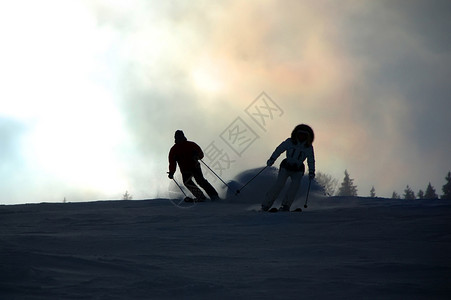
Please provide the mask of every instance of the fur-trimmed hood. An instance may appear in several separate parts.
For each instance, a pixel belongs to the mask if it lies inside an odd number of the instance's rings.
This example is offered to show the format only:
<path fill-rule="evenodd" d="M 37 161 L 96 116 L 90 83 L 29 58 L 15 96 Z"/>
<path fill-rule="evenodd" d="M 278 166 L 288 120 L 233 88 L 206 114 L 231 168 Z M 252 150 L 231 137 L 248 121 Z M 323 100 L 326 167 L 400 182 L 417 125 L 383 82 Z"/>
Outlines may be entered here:
<path fill-rule="evenodd" d="M 294 144 L 295 143 L 296 144 L 297 139 L 296 137 L 297 133 L 302 132 L 307 134 L 307 141 L 306 139 L 305 144 L 307 147 L 311 146 L 314 140 L 314 134 L 313 130 L 309 125 L 303 124 L 298 124 L 293 130 L 291 134 L 291 138 Z"/>

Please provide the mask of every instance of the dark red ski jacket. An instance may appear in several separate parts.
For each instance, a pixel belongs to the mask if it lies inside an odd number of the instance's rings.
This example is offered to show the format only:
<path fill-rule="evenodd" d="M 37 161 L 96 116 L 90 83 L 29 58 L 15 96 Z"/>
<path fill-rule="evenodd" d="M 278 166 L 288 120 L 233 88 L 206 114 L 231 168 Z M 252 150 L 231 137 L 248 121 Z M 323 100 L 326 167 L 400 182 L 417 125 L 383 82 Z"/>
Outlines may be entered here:
<path fill-rule="evenodd" d="M 200 147 L 195 143 L 191 141 L 184 141 L 176 143 L 170 150 L 169 155 L 169 173 L 175 173 L 177 163 L 179 166 L 180 170 L 182 173 L 193 169 L 199 165 L 198 160 L 203 158 L 204 154 Z"/>

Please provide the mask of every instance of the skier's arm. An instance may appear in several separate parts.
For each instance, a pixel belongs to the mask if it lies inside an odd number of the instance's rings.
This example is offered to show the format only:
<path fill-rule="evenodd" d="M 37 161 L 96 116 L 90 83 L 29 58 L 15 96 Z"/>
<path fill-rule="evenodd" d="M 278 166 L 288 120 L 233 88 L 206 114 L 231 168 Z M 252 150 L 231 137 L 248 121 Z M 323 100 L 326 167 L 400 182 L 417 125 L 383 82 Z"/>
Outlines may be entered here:
<path fill-rule="evenodd" d="M 193 143 L 193 156 L 196 160 L 200 160 L 203 159 L 204 155 L 203 151 L 202 150 L 199 145 L 198 145 L 195 143 Z"/>
<path fill-rule="evenodd" d="M 310 151 L 307 152 L 307 162 L 309 170 L 309 176 L 312 180 L 315 176 L 315 163 L 314 150 L 312 145 L 310 148 Z"/>
<path fill-rule="evenodd" d="M 287 140 L 283 142 L 275 149 L 275 150 L 272 154 L 270 158 L 267 162 L 267 165 L 270 166 L 275 162 L 280 155 L 281 154 L 285 151 L 287 150 Z"/>
<path fill-rule="evenodd" d="M 169 158 L 168 156 L 169 164 L 169 174 L 174 174 L 176 170 L 176 159 L 175 154 L 172 148 L 169 153 Z"/>

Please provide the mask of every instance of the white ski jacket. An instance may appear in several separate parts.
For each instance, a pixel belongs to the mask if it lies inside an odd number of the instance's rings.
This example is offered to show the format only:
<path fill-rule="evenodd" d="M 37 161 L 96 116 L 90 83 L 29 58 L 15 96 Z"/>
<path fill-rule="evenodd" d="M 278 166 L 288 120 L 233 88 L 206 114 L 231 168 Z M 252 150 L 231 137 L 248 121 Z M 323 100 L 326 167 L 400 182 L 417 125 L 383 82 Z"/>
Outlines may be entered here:
<path fill-rule="evenodd" d="M 288 138 L 278 146 L 272 154 L 270 159 L 274 162 L 285 150 L 286 152 L 286 163 L 290 165 L 295 166 L 298 168 L 302 168 L 303 163 L 307 158 L 307 162 L 310 174 L 315 174 L 315 164 L 314 151 L 313 146 L 306 147 L 304 142 L 295 144 L 293 143 L 291 138 Z"/>

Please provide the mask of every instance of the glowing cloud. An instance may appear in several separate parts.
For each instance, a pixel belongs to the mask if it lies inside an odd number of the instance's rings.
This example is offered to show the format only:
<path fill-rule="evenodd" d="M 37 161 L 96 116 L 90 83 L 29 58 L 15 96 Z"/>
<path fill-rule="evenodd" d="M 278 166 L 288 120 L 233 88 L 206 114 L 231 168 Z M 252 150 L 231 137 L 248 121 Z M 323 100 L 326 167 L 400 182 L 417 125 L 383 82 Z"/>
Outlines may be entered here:
<path fill-rule="evenodd" d="M 188 137 L 206 148 L 235 118 L 246 116 L 244 109 L 264 90 L 284 111 L 283 118 L 277 119 L 266 132 L 255 127 L 259 138 L 253 145 L 225 175 L 230 179 L 244 169 L 263 165 L 271 151 L 299 123 L 309 123 L 317 132 L 316 149 L 318 170 L 340 179 L 347 168 L 364 196 L 374 184 L 377 195 L 390 196 L 393 189 L 401 192 L 407 183 L 419 190 L 430 181 L 438 188 L 449 169 L 450 96 L 451 42 L 447 28 L 451 28 L 448 16 L 449 4 L 441 1 L 435 6 L 416 1 L 405 7 L 397 3 L 382 3 L 371 1 L 320 1 L 263 1 L 258 3 L 236 0 L 224 1 L 164 2 L 139 0 L 45 1 L 3 1 L 0 5 L 0 34 L 2 41 L 0 52 L 0 132 L 7 150 L 0 152 L 0 180 L 6 201 L 50 201 L 71 195 L 77 200 L 120 196 L 127 189 L 135 198 L 152 197 L 167 190 L 167 156 L 175 129 L 184 129 Z M 53 196 L 40 194 L 47 187 L 52 187 Z M 19 170 L 23 176 L 10 176 L 13 170 Z"/>

